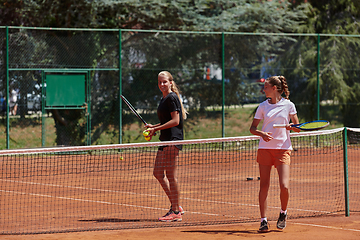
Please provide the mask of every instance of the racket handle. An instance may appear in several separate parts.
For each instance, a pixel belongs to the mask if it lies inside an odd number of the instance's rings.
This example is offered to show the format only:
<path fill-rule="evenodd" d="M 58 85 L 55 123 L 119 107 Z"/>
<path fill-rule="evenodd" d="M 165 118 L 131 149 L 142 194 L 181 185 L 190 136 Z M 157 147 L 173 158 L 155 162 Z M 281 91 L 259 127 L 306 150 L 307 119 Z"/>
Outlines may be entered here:
<path fill-rule="evenodd" d="M 285 128 L 286 126 L 286 124 L 273 124 L 273 128 Z"/>

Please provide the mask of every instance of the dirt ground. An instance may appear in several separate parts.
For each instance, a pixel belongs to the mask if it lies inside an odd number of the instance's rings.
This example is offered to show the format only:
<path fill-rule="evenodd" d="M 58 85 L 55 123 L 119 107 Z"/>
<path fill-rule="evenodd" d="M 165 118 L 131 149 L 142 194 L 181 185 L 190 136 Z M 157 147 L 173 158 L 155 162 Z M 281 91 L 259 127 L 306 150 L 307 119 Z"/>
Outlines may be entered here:
<path fill-rule="evenodd" d="M 113 240 L 117 239 L 128 240 L 134 240 L 145 239 L 149 240 L 166 239 L 176 239 L 197 240 L 201 239 L 212 240 L 251 239 L 265 239 L 269 240 L 282 239 L 292 239 L 290 240 L 305 239 L 327 240 L 338 239 L 356 240 L 360 239 L 360 213 L 352 213 L 349 217 L 345 217 L 344 214 L 324 217 L 292 219 L 289 219 L 286 229 L 282 231 L 277 230 L 275 226 L 276 222 L 270 222 L 270 231 L 267 233 L 258 233 L 259 222 L 226 225 L 198 226 L 175 228 L 157 228 L 129 230 L 100 231 L 50 234 L 28 235 L 6 235 L 0 236 L 0 239 L 13 240 L 51 240 L 55 239 L 64 240 L 82 239 L 91 240 Z"/>

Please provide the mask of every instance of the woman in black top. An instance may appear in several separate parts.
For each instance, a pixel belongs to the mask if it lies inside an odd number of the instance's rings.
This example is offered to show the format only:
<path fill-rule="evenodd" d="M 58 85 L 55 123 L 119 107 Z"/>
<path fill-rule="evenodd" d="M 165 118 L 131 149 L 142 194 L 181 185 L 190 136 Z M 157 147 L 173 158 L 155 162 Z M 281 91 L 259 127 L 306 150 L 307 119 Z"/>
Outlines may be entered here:
<path fill-rule="evenodd" d="M 149 124 L 146 127 L 150 134 L 149 137 L 153 136 L 156 131 L 160 130 L 160 141 L 170 141 L 183 140 L 183 120 L 186 119 L 186 112 L 183 107 L 179 94 L 179 91 L 175 83 L 171 74 L 167 71 L 163 71 L 158 74 L 158 86 L 163 95 L 157 110 L 157 112 L 160 123 L 155 125 Z M 157 154 L 153 173 L 155 177 L 159 182 L 170 200 L 171 206 L 169 212 L 162 217 L 158 220 L 169 222 L 182 220 L 181 216 L 184 212 L 179 203 L 179 192 L 176 174 L 176 165 L 179 154 L 179 150 L 181 150 L 181 145 L 177 145 L 175 146 L 163 146 L 159 147 Z"/>

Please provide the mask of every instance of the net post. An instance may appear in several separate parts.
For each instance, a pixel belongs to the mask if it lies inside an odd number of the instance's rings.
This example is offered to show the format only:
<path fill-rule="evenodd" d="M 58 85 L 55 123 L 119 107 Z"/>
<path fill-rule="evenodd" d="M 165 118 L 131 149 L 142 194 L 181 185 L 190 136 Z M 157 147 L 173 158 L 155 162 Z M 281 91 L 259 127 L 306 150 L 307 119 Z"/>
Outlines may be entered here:
<path fill-rule="evenodd" d="M 344 182 L 345 200 L 345 215 L 346 217 L 350 216 L 349 203 L 349 193 L 348 174 L 348 164 L 347 145 L 347 129 L 348 128 L 344 127 L 343 136 L 343 154 L 344 172 Z"/>

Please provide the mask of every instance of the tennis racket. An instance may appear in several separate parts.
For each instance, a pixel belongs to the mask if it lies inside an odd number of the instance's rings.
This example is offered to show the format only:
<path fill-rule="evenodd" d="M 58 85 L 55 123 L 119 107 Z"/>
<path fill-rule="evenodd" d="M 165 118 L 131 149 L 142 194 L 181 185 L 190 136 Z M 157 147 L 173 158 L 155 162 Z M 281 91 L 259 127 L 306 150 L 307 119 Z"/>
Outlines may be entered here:
<path fill-rule="evenodd" d="M 311 121 L 303 123 L 291 125 L 291 126 L 299 129 L 305 131 L 312 131 L 322 129 L 326 127 L 330 124 L 330 122 L 325 120 L 317 120 L 315 121 Z M 273 127 L 276 128 L 285 128 L 286 126 L 286 124 L 273 124 Z"/>
<path fill-rule="evenodd" d="M 146 127 L 147 123 L 135 109 L 131 104 L 125 97 L 126 96 L 121 95 L 120 96 L 125 103 L 134 114 L 137 118 L 143 122 Z M 151 137 L 148 137 L 144 135 L 146 140 L 149 141 L 151 140 Z M 155 132 L 154 137 L 156 134 Z"/>
<path fill-rule="evenodd" d="M 147 125 L 147 123 L 140 115 L 131 104 L 122 94 L 121 96 L 120 96 L 125 103 L 129 108 L 135 115 L 136 117 L 144 123 L 144 125 Z"/>

